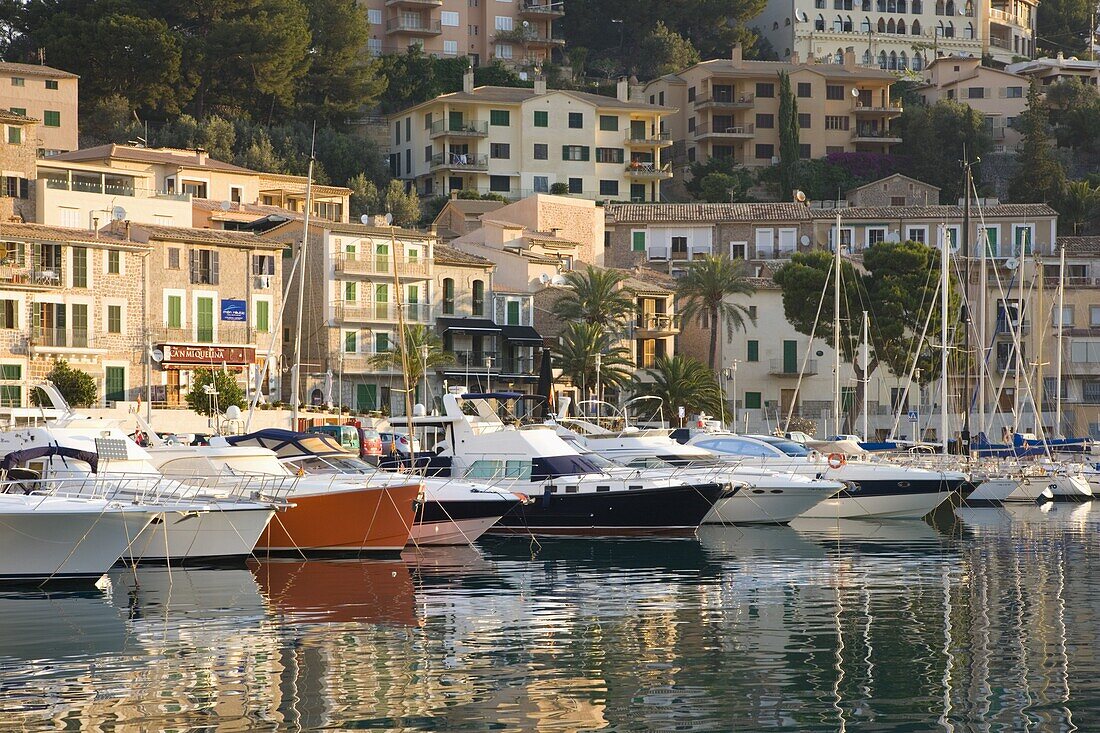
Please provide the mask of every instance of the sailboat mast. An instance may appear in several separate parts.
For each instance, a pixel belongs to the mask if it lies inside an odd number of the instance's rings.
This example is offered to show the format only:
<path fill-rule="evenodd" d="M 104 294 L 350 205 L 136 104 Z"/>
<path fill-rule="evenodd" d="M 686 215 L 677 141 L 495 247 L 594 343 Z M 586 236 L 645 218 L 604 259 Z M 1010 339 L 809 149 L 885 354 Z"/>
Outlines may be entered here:
<path fill-rule="evenodd" d="M 841 263 L 841 230 L 840 226 L 841 218 L 838 209 L 834 233 L 834 308 L 833 331 L 834 363 L 834 404 L 835 434 L 839 435 L 842 431 L 841 422 L 841 407 L 840 352 L 840 313 Z"/>
<path fill-rule="evenodd" d="M 972 320 L 970 313 L 970 264 L 972 255 L 970 249 L 970 237 L 971 203 L 970 189 L 972 172 L 970 160 L 965 160 L 964 164 L 965 168 L 965 192 L 964 213 L 961 250 L 963 254 L 964 272 L 963 302 L 962 309 L 963 342 L 962 346 L 965 366 L 964 379 L 963 422 L 960 439 L 968 457 L 970 453 L 970 424 L 971 402 L 970 376 L 971 370 L 970 345 L 970 328 Z"/>
<path fill-rule="evenodd" d="M 868 369 L 869 361 L 869 320 L 867 311 L 863 311 L 863 332 L 862 355 L 862 368 L 863 372 L 862 387 L 862 402 L 863 406 L 862 415 L 862 436 L 865 441 L 869 440 L 868 431 L 868 397 L 869 375 Z"/>
<path fill-rule="evenodd" d="M 303 224 L 303 231 L 298 254 L 299 264 L 297 288 L 297 307 L 292 368 L 291 417 L 291 430 L 297 430 L 299 413 L 302 327 L 304 300 L 304 285 L 306 262 L 305 258 L 309 236 L 310 216 L 311 212 L 312 178 L 314 163 L 314 152 L 315 132 L 314 128 L 314 142 L 311 142 L 311 155 L 307 175 L 308 176 Z"/>
<path fill-rule="evenodd" d="M 978 362 L 978 413 L 980 417 L 981 431 L 987 433 L 985 400 L 986 396 L 987 365 L 986 361 L 987 355 L 986 349 L 987 339 L 987 291 L 988 287 L 987 256 L 990 244 L 987 230 L 978 238 L 981 243 L 979 260 L 980 264 L 978 300 L 979 304 L 978 313 L 979 349 L 977 350 Z M 969 200 L 969 181 L 967 196 Z"/>
<path fill-rule="evenodd" d="M 1054 430 L 1055 438 L 1062 438 L 1061 423 L 1062 401 L 1061 393 L 1062 389 L 1062 354 L 1064 325 L 1063 321 L 1064 307 L 1065 261 L 1065 251 L 1064 246 L 1060 250 L 1058 298 L 1057 306 L 1058 310 L 1058 328 L 1055 345 L 1055 367 L 1056 371 L 1055 398 L 1055 411 Z"/>
<path fill-rule="evenodd" d="M 941 326 L 941 401 L 940 399 L 942 452 L 946 455 L 948 451 L 948 400 L 949 396 L 948 381 L 948 330 L 949 326 L 948 295 L 948 277 L 950 238 L 945 224 L 940 226 L 940 274 Z"/>

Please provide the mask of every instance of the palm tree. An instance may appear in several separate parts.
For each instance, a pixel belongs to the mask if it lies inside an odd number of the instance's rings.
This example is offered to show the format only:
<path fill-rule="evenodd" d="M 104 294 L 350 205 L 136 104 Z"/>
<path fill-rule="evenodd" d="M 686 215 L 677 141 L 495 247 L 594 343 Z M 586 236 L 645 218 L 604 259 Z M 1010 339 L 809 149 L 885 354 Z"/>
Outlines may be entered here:
<path fill-rule="evenodd" d="M 636 307 L 632 291 L 622 285 L 626 275 L 614 270 L 598 268 L 588 265 L 585 270 L 568 272 L 564 276 L 567 287 L 552 309 L 555 316 L 564 322 L 573 321 L 583 321 L 590 324 L 600 324 L 617 331 L 627 319 L 633 315 Z"/>
<path fill-rule="evenodd" d="M 453 355 L 443 350 L 443 342 L 437 334 L 422 323 L 405 326 L 403 342 L 396 343 L 392 349 L 372 355 L 368 362 L 373 367 L 379 369 L 389 369 L 403 372 L 407 378 L 409 387 L 415 387 L 424 376 L 428 369 L 453 364 Z M 406 364 L 402 358 L 403 350 L 407 355 Z"/>
<path fill-rule="evenodd" d="M 708 365 L 714 371 L 720 322 L 725 322 L 727 339 L 732 339 L 735 329 L 744 329 L 746 317 L 755 324 L 755 317 L 751 315 L 748 307 L 739 303 L 727 302 L 726 297 L 733 295 L 753 295 L 757 289 L 750 283 L 745 264 L 742 260 L 733 260 L 721 255 L 707 255 L 694 261 L 678 283 L 677 294 L 681 302 L 681 311 L 685 318 L 705 315 L 711 327 Z"/>
<path fill-rule="evenodd" d="M 683 406 L 687 414 L 702 412 L 717 414 L 722 412 L 723 395 L 713 371 L 697 359 L 680 355 L 670 357 L 662 356 L 657 358 L 653 367 L 645 370 L 652 378 L 652 382 L 639 384 L 636 391 L 640 395 L 653 396 L 661 398 L 668 411 Z"/>
<path fill-rule="evenodd" d="M 628 349 L 614 345 L 614 338 L 599 324 L 591 324 L 580 321 L 569 321 L 565 326 L 558 344 L 552 347 L 553 363 L 581 389 L 594 388 L 597 382 L 597 354 L 601 355 L 599 373 L 601 386 L 616 388 L 628 387 L 633 381 L 633 367 Z"/>
<path fill-rule="evenodd" d="M 1080 226 L 1095 218 L 1100 200 L 1100 187 L 1096 188 L 1089 185 L 1088 181 L 1082 180 L 1068 183 L 1059 209 L 1062 215 L 1062 221 L 1070 225 L 1074 235 L 1078 234 Z"/>

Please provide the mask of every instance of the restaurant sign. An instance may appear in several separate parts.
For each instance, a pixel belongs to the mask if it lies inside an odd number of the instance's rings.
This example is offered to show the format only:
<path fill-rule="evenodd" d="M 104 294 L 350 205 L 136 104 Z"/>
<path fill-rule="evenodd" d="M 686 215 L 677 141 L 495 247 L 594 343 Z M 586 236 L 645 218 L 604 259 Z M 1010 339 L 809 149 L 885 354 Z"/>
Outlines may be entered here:
<path fill-rule="evenodd" d="M 243 365 L 254 363 L 255 359 L 255 347 L 190 345 L 165 344 L 160 347 L 163 353 L 163 364 L 170 364 L 218 365 L 222 364 Z"/>

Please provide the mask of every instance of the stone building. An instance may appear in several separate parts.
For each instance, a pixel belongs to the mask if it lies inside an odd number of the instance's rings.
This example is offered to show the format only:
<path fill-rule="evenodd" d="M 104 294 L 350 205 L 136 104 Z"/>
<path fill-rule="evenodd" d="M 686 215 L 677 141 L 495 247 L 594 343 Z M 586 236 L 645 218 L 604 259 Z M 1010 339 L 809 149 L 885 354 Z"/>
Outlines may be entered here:
<path fill-rule="evenodd" d="M 939 205 L 940 188 L 901 174 L 893 174 L 882 179 L 855 187 L 846 192 L 845 197 L 849 206 L 854 207 L 901 207 Z"/>
<path fill-rule="evenodd" d="M 2 186 L 0 190 L 0 221 L 36 222 L 35 191 L 36 149 L 35 130 L 36 120 L 23 114 L 0 110 L 0 125 L 4 139 L 0 144 L 0 166 Z"/>
<path fill-rule="evenodd" d="M 453 192 L 431 224 L 442 241 L 448 241 L 472 232 L 480 226 L 481 217 L 507 205 L 503 202 L 492 200 L 474 200 L 457 198 L 457 192 Z"/>
<path fill-rule="evenodd" d="M 75 74 L 43 65 L 6 62 L 0 62 L 0 108 L 22 116 L 28 116 L 38 123 L 30 136 L 33 149 L 45 157 L 77 149 L 78 145 L 79 104 L 78 99 L 79 78 Z"/>

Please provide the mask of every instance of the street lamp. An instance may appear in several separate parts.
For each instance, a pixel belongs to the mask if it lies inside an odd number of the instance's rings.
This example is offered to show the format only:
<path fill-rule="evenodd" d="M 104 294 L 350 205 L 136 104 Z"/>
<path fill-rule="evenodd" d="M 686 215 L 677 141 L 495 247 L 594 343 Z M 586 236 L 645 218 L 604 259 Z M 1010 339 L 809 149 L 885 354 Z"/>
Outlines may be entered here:
<path fill-rule="evenodd" d="M 734 359 L 731 363 L 730 367 L 724 370 L 724 377 L 732 381 L 733 391 L 732 424 L 735 432 L 738 421 L 737 402 L 737 389 L 736 378 L 738 365 L 742 360 Z M 724 412 L 725 402 L 724 399 L 722 403 L 723 413 L 723 421 L 724 419 Z"/>

